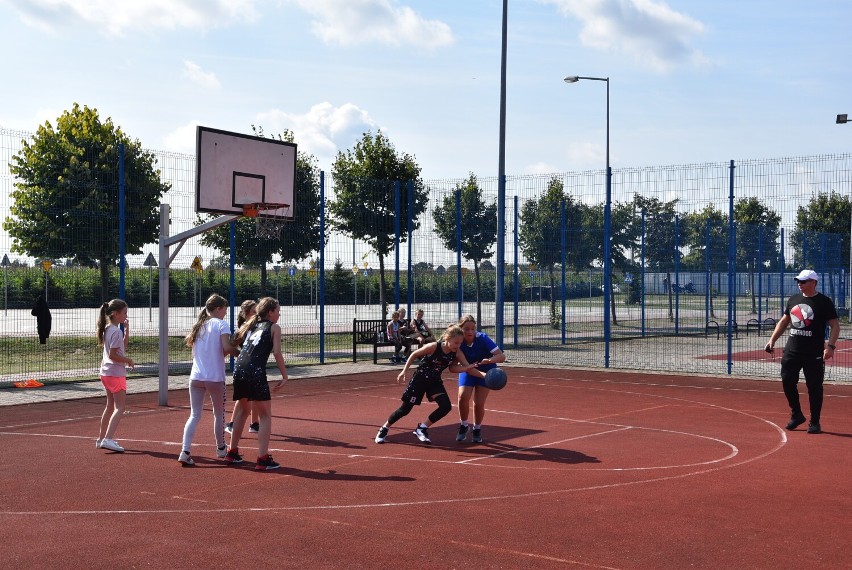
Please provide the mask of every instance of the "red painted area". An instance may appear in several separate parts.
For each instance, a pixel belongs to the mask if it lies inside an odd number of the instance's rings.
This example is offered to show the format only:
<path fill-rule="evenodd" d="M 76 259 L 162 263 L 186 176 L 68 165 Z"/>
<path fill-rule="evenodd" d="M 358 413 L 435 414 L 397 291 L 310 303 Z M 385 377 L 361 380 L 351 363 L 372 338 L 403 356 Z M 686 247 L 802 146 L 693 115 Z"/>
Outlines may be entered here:
<path fill-rule="evenodd" d="M 747 380 L 666 376 L 627 373 L 513 368 L 506 388 L 489 396 L 483 444 L 456 443 L 456 411 L 430 430 L 434 446 L 421 445 L 410 432 L 435 406 L 427 403 L 396 424 L 384 446 L 372 442 L 377 428 L 399 403 L 400 388 L 391 373 L 294 380 L 273 403 L 272 454 L 283 466 L 279 471 L 259 473 L 248 467 L 228 467 L 215 458 L 210 410 L 205 410 L 192 451 L 198 466 L 182 469 L 176 460 L 188 411 L 184 392 L 170 393 L 171 408 L 157 407 L 156 394 L 132 395 L 117 437 L 128 451 L 118 455 L 93 448 L 103 400 L 93 399 L 3 408 L 1 429 L 0 522 L 5 530 L 4 552 L 8 567 L 205 567 L 240 564 L 279 567 L 352 568 L 583 568 L 848 567 L 852 504 L 847 488 L 852 484 L 852 386 L 827 385 L 821 436 L 782 430 L 790 414 L 777 383 Z M 241 449 L 253 461 L 253 434 Z"/>
<path fill-rule="evenodd" d="M 732 354 L 732 360 L 736 362 L 757 361 L 777 361 L 780 365 L 780 359 L 783 353 L 783 349 L 777 346 L 772 355 L 762 350 L 757 350 L 736 352 Z M 848 340 L 841 340 L 837 342 L 837 348 L 832 359 L 826 361 L 826 366 L 835 366 L 848 368 L 852 366 L 852 341 Z M 727 360 L 727 354 L 723 353 L 721 354 L 708 355 L 697 357 L 701 359 L 716 360 Z"/>

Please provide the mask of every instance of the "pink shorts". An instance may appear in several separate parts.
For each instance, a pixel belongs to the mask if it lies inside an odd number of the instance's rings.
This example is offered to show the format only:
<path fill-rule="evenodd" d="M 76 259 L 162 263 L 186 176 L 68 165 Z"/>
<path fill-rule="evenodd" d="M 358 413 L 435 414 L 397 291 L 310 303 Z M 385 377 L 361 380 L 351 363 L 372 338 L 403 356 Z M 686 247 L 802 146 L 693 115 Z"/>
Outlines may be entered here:
<path fill-rule="evenodd" d="M 100 378 L 102 383 L 107 391 L 111 393 L 116 393 L 122 391 L 126 391 L 127 386 L 126 383 L 126 377 L 106 376 L 101 376 Z"/>

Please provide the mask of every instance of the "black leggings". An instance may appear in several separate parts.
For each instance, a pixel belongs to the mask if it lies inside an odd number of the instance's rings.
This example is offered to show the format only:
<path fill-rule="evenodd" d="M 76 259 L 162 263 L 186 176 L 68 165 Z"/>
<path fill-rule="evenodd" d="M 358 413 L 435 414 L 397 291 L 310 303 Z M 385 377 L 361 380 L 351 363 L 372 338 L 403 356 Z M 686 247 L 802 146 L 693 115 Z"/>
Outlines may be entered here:
<path fill-rule="evenodd" d="M 798 358 L 785 356 L 781 360 L 781 375 L 783 389 L 789 405 L 793 414 L 797 415 L 802 414 L 797 386 L 800 370 L 804 373 L 808 394 L 811 417 L 812 422 L 819 423 L 823 401 L 823 387 L 825 367 L 822 357 Z"/>
<path fill-rule="evenodd" d="M 449 397 L 446 393 L 442 393 L 435 396 L 435 401 L 438 406 L 428 417 L 429 421 L 433 424 L 437 422 L 452 411 L 452 405 Z M 409 402 L 403 402 L 399 408 L 390 414 L 387 422 L 388 426 L 392 425 L 402 418 L 409 414 L 415 405 Z"/>

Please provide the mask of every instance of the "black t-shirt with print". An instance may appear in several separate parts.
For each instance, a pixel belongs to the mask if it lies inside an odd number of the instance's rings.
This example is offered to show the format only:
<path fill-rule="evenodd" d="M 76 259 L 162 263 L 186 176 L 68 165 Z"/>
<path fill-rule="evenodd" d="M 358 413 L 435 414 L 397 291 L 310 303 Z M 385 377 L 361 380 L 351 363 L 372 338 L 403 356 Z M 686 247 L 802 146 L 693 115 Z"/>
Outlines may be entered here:
<path fill-rule="evenodd" d="M 820 356 L 824 349 L 825 331 L 828 321 L 838 318 L 833 301 L 822 293 L 818 293 L 812 297 L 807 297 L 800 293 L 790 296 L 784 314 L 790 317 L 790 336 L 785 346 L 785 354 L 800 356 Z"/>

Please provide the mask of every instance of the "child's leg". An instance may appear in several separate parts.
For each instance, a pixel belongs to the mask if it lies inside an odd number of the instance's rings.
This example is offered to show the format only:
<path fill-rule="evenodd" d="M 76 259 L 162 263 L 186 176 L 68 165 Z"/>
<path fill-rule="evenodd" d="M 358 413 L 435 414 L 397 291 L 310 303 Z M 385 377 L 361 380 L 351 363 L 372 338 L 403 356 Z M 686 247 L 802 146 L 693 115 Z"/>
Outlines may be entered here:
<path fill-rule="evenodd" d="M 189 390 L 191 411 L 189 418 L 185 424 L 182 442 L 182 451 L 189 452 L 194 435 L 203 410 L 203 404 L 207 382 L 201 382 L 194 380 L 190 382 Z"/>
<path fill-rule="evenodd" d="M 442 393 L 435 396 L 435 401 L 438 405 L 438 408 L 432 412 L 424 423 L 428 427 L 435 423 L 450 413 L 452 409 L 452 405 L 448 394 Z"/>
<path fill-rule="evenodd" d="M 104 437 L 106 439 L 113 439 L 119 423 L 124 412 L 126 391 L 125 390 L 121 390 L 112 394 L 114 409 L 109 419 L 108 425 Z"/>
<path fill-rule="evenodd" d="M 208 382 L 206 387 L 209 394 L 214 416 L 214 435 L 217 447 L 221 450 L 225 444 L 224 433 L 226 394 L 225 382 Z"/>
<path fill-rule="evenodd" d="M 388 419 L 382 427 L 389 427 L 407 415 L 412 410 L 414 405 L 409 402 L 403 402 L 401 406 L 398 409 L 391 413 Z"/>
<path fill-rule="evenodd" d="M 100 440 L 105 439 L 110 419 L 114 411 L 114 395 L 108 389 L 106 392 L 107 399 L 105 408 L 102 414 L 98 438 Z"/>
<path fill-rule="evenodd" d="M 475 388 L 474 386 L 460 386 L 458 394 L 458 408 L 460 423 L 464 424 L 468 421 L 470 412 L 470 404 Z"/>
<path fill-rule="evenodd" d="M 476 427 L 483 423 L 485 412 L 485 404 L 488 396 L 491 390 L 483 386 L 476 386 L 474 394 L 474 423 Z"/>
<path fill-rule="evenodd" d="M 239 444 L 243 430 L 245 426 L 245 421 L 249 412 L 250 402 L 245 398 L 244 398 L 237 401 L 234 408 L 233 419 L 233 427 L 231 435 L 230 446 L 231 449 L 238 449 Z"/>
<path fill-rule="evenodd" d="M 268 453 L 269 442 L 271 431 L 271 400 L 257 401 L 252 402 L 252 411 L 257 414 L 259 424 L 258 439 L 258 457 L 265 457 Z"/>

